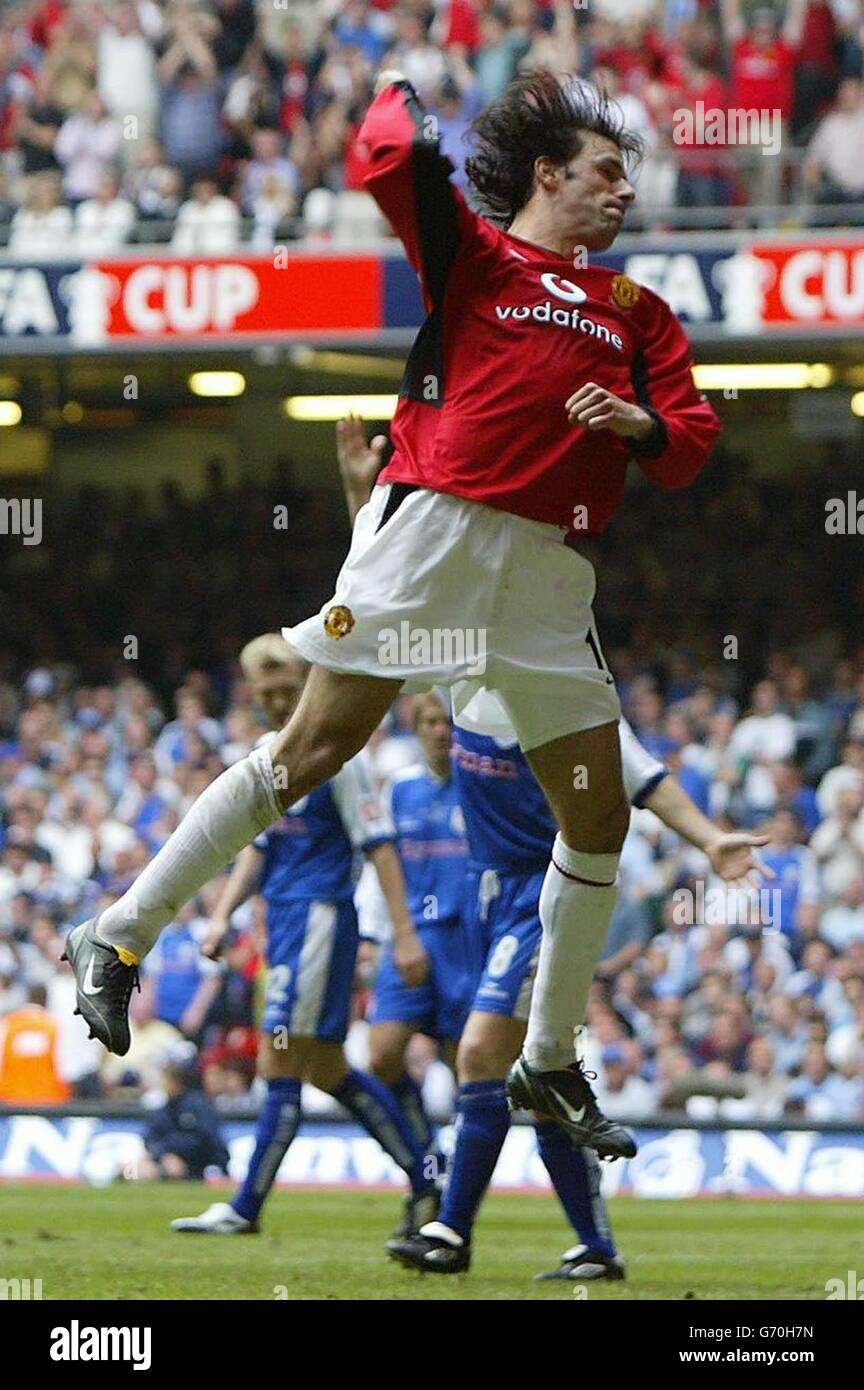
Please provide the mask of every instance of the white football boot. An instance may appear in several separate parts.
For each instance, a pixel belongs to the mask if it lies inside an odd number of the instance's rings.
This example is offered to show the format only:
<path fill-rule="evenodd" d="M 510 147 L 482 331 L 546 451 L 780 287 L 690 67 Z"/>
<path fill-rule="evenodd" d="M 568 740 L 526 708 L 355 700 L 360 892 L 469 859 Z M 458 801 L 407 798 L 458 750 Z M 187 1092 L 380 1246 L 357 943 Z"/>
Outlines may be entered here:
<path fill-rule="evenodd" d="M 258 1222 L 251 1222 L 239 1215 L 231 1205 L 221 1202 L 212 1204 L 201 1216 L 174 1219 L 170 1224 L 172 1229 L 179 1232 L 188 1233 L 230 1235 L 258 1233 Z"/>

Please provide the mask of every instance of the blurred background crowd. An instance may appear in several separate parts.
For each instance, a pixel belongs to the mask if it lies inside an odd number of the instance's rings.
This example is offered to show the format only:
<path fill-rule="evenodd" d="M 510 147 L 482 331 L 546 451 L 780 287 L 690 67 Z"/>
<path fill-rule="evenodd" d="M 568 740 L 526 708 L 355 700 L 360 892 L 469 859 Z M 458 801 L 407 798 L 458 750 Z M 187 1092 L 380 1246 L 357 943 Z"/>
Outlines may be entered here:
<path fill-rule="evenodd" d="M 245 244 L 262 251 L 296 237 L 356 244 L 387 231 L 363 189 L 364 157 L 356 139 L 379 64 L 393 61 L 407 74 L 438 122 L 443 144 L 462 183 L 469 121 L 517 75 L 540 65 L 593 81 L 621 104 L 627 123 L 643 137 L 647 156 L 638 173 L 641 208 L 627 222 L 648 227 L 856 222 L 864 207 L 863 0 L 789 0 L 785 6 L 748 0 L 458 0 L 6 0 L 0 13 L 0 240 L 13 255 L 106 254 L 127 242 L 171 243 L 178 255 L 223 254 Z M 734 132 L 688 130 L 681 113 L 699 113 L 736 109 L 769 113 L 773 154 L 736 140 Z"/>
<path fill-rule="evenodd" d="M 763 857 L 776 876 L 749 898 L 717 891 L 704 860 L 644 810 L 635 812 L 622 863 L 622 897 L 592 998 L 587 1053 L 607 1113 L 635 1116 L 674 1110 L 765 1120 L 792 1113 L 819 1121 L 864 1119 L 864 647 L 854 621 L 864 602 L 856 536 L 827 536 L 824 527 L 824 483 L 754 481 L 746 459 L 719 451 L 712 467 L 689 492 L 670 495 L 646 488 L 597 546 L 599 624 L 627 715 L 646 747 L 666 762 L 702 810 L 727 826 L 764 827 L 771 838 Z M 205 961 L 197 948 L 221 884 L 210 884 L 164 933 L 133 997 L 134 1041 L 127 1058 L 108 1058 L 73 1015 L 73 979 L 60 960 L 65 933 L 130 884 L 205 785 L 253 746 L 263 727 L 235 661 L 245 639 L 310 613 L 327 600 L 348 536 L 334 493 L 292 492 L 288 460 L 271 484 L 229 489 L 214 459 L 205 493 L 190 499 L 170 488 L 151 500 L 89 488 L 69 498 L 65 514 L 49 505 L 43 544 L 8 551 L 0 581 L 0 1101 L 135 1097 L 157 1085 L 166 1050 L 193 1049 L 205 1090 L 223 1112 L 250 1103 L 263 977 L 264 916 L 258 899 L 239 911 L 224 966 Z M 407 701 L 401 700 L 372 742 L 381 785 L 417 754 Z M 451 1085 L 431 1043 L 420 1040 L 412 1057 L 433 1110 L 447 1111 Z M 350 1047 L 362 1063 L 373 962 L 363 951 Z M 38 1043 L 45 1066 L 16 1068 L 20 1035 Z M 272 506 L 290 500 L 290 531 L 273 531 Z"/>

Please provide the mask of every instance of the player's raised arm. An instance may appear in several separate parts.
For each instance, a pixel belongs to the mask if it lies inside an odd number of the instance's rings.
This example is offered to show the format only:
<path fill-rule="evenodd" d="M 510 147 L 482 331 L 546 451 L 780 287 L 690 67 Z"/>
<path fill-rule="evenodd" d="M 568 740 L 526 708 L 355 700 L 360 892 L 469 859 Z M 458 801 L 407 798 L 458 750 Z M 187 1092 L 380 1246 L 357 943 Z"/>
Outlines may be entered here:
<path fill-rule="evenodd" d="M 263 863 L 263 852 L 253 843 L 245 847 L 238 855 L 212 915 L 208 929 L 201 943 L 202 954 L 214 960 L 220 955 L 230 927 L 230 920 L 233 913 L 255 890 L 259 882 Z"/>
<path fill-rule="evenodd" d="M 407 985 L 414 986 L 424 983 L 429 968 L 428 956 L 421 942 L 409 907 L 403 870 L 396 844 L 393 820 L 376 790 L 368 755 L 363 751 L 344 766 L 333 781 L 333 793 L 347 834 L 354 848 L 363 851 L 375 869 L 393 927 L 395 961 Z"/>
<path fill-rule="evenodd" d="M 378 472 L 382 466 L 383 453 L 387 443 L 386 436 L 378 435 L 367 446 L 364 423 L 352 415 L 337 423 L 337 454 L 344 495 L 352 524 L 361 507 L 369 500 Z"/>
<path fill-rule="evenodd" d="M 695 479 L 708 460 L 721 428 L 720 421 L 706 397 L 696 389 L 692 374 L 692 356 L 686 335 L 677 317 L 663 301 L 652 297 L 654 310 L 645 332 L 643 349 L 632 365 L 632 380 L 639 406 L 651 416 L 654 426 L 645 436 L 629 440 L 631 451 L 645 474 L 658 485 L 671 489 L 687 486 Z"/>
<path fill-rule="evenodd" d="M 394 69 L 383 71 L 376 82 L 377 95 L 369 108 L 357 139 L 371 164 L 363 183 L 392 225 L 421 279 L 427 310 L 439 304 L 461 240 L 476 218 L 450 180 L 451 164 L 440 152 L 436 118 L 426 113 L 412 85 Z"/>
<path fill-rule="evenodd" d="M 761 863 L 754 851 L 768 842 L 769 836 L 740 832 L 724 832 L 702 813 L 672 773 L 642 747 L 628 723 L 622 718 L 619 727 L 621 742 L 623 780 L 628 798 L 634 805 L 652 810 L 664 824 L 706 854 L 715 873 L 724 880 L 745 887 L 753 887 L 760 876 L 774 877 L 773 871 Z"/>

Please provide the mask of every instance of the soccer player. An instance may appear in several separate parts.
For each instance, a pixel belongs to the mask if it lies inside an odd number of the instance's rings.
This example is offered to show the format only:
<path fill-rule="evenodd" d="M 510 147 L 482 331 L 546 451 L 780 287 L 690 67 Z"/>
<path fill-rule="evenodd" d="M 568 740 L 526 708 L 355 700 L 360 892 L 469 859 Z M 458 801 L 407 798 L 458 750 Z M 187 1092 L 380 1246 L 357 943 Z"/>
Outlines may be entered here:
<path fill-rule="evenodd" d="M 369 164 L 365 184 L 393 225 L 421 279 L 428 316 L 410 354 L 393 427 L 394 454 L 356 525 L 331 604 L 285 634 L 312 667 L 296 710 L 277 738 L 236 763 L 205 790 L 126 895 L 70 934 L 67 951 L 76 976 L 78 1008 L 106 1047 L 121 1054 L 129 1048 L 128 1003 L 139 962 L 182 903 L 290 806 L 334 775 L 368 740 L 399 691 L 454 685 L 457 712 L 480 687 L 497 691 L 552 809 L 558 829 L 542 901 L 543 936 L 525 1047 L 510 1079 L 511 1100 L 557 1117 L 580 1142 L 620 1156 L 633 1153 L 632 1136 L 602 1115 L 572 1047 L 615 900 L 615 874 L 630 812 L 621 779 L 617 697 L 593 625 L 594 567 L 563 544 L 572 530 L 601 533 L 618 508 L 630 459 L 663 488 L 689 485 L 706 462 L 720 423 L 694 387 L 687 339 L 673 311 L 652 292 L 585 259 L 611 245 L 635 196 L 624 161 L 639 145 L 607 102 L 592 89 L 541 72 L 516 80 L 476 121 L 477 149 L 465 168 L 490 218 L 469 208 L 438 149 L 436 129 L 401 73 L 384 72 L 358 138 Z M 455 632 L 462 642 L 434 641 Z"/>
<path fill-rule="evenodd" d="M 355 850 L 362 850 L 372 861 L 400 941 L 414 941 L 414 956 L 421 951 L 407 906 L 390 818 L 381 810 L 365 752 L 345 764 L 335 777 L 294 804 L 283 817 L 240 853 L 217 905 L 203 949 L 211 956 L 218 955 L 227 935 L 233 911 L 258 888 L 267 902 L 268 977 L 259 1048 L 259 1072 L 267 1082 L 267 1095 L 257 1126 L 255 1146 L 243 1185 L 231 1203 L 214 1203 L 202 1215 L 172 1221 L 173 1230 L 192 1233 L 238 1234 L 258 1231 L 258 1216 L 301 1121 L 301 1087 L 304 1080 L 333 1095 L 405 1171 L 411 1184 L 404 1229 L 411 1231 L 438 1211 L 438 1194 L 432 1177 L 426 1175 L 425 1147 L 418 1142 L 394 1094 L 379 1079 L 350 1068 L 342 1049 L 348 1026 L 358 940 L 352 871 Z M 277 632 L 254 639 L 241 653 L 241 667 L 274 729 L 283 725 L 300 693 L 308 668 Z"/>
<path fill-rule="evenodd" d="M 413 1233 L 396 1235 L 388 1243 L 389 1254 L 408 1266 L 440 1273 L 460 1273 L 470 1267 L 472 1229 L 511 1121 L 505 1095 L 505 1078 L 523 1043 L 542 937 L 542 893 L 555 826 L 546 801 L 499 702 L 488 692 L 479 692 L 462 712 L 452 745 L 454 778 L 470 850 L 469 892 L 472 906 L 464 936 L 475 963 L 475 994 L 456 1057 L 459 1088 L 457 1134 L 440 1216 Z M 534 1116 L 538 1151 L 580 1243 L 563 1253 L 559 1267 L 538 1278 L 621 1279 L 625 1274 L 600 1190 L 600 1166 L 595 1153 L 578 1145 L 562 1126 L 543 1115 Z M 755 859 L 754 848 L 767 844 L 769 836 L 722 831 L 703 815 L 666 767 L 648 754 L 622 718 L 620 732 L 624 784 L 631 804 L 650 808 L 668 826 L 706 854 L 714 871 L 725 880 L 746 884 L 766 868 Z M 379 467 L 386 441 L 381 435 L 367 448 L 361 422 L 349 418 L 338 426 L 338 455 L 344 490 L 352 514 L 365 502 Z"/>
<path fill-rule="evenodd" d="M 427 1172 L 443 1174 L 443 1160 L 433 1148 L 434 1133 L 423 1104 L 422 1093 L 405 1068 L 406 1051 L 412 1036 L 419 1031 L 439 1041 L 443 1059 L 455 1070 L 456 1048 L 465 1024 L 473 992 L 464 927 L 468 849 L 451 757 L 452 732 L 448 712 L 437 695 L 430 693 L 414 699 L 414 728 L 423 749 L 424 761 L 396 774 L 390 790 L 390 808 L 406 882 L 408 908 L 418 931 L 407 943 L 397 935 L 382 959 L 376 980 L 369 1041 L 371 1070 L 395 1092 L 421 1146 L 435 1161 L 427 1165 Z M 406 1206 L 407 1233 L 416 1229 L 416 1211 Z"/>

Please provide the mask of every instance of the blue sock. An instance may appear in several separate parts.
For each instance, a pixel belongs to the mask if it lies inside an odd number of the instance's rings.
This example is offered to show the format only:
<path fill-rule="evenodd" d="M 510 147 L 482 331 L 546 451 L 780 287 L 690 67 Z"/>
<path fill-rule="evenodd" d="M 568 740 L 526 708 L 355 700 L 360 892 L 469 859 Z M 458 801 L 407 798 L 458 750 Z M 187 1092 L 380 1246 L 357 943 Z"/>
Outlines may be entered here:
<path fill-rule="evenodd" d="M 432 1148 L 435 1138 L 430 1120 L 424 1105 L 421 1088 L 407 1072 L 391 1089 L 396 1097 L 408 1122 L 413 1130 L 417 1142 L 427 1152 Z"/>
<path fill-rule="evenodd" d="M 549 1121 L 535 1124 L 539 1154 L 548 1172 L 555 1190 L 567 1216 L 582 1243 L 610 1257 L 616 1253 L 606 1206 L 600 1191 L 601 1164 L 593 1151 L 573 1144 L 571 1137 L 558 1125 Z"/>
<path fill-rule="evenodd" d="M 420 1144 L 393 1091 L 376 1077 L 353 1069 L 332 1093 L 333 1097 L 347 1109 L 407 1175 L 414 1193 L 425 1191 L 433 1185 L 434 1174 L 427 1171 L 425 1146 Z"/>
<path fill-rule="evenodd" d="M 438 1138 L 435 1132 L 423 1101 L 423 1093 L 415 1080 L 407 1072 L 391 1089 L 402 1108 L 402 1112 L 412 1129 L 418 1144 L 421 1144 L 428 1161 L 425 1170 L 437 1179 L 443 1177 L 447 1162 L 438 1145 Z"/>
<path fill-rule="evenodd" d="M 455 1148 L 451 1158 L 443 1205 L 439 1220 L 469 1241 L 478 1209 L 488 1187 L 509 1128 L 510 1114 L 506 1099 L 504 1079 L 497 1081 L 484 1081 L 464 1084 L 459 1088 Z"/>
<path fill-rule="evenodd" d="M 297 1131 L 300 1121 L 301 1081 L 292 1077 L 280 1077 L 267 1081 L 267 1095 L 256 1128 L 256 1143 L 243 1185 L 232 1203 L 235 1210 L 247 1220 L 255 1221 L 274 1181 L 281 1162 Z"/>

